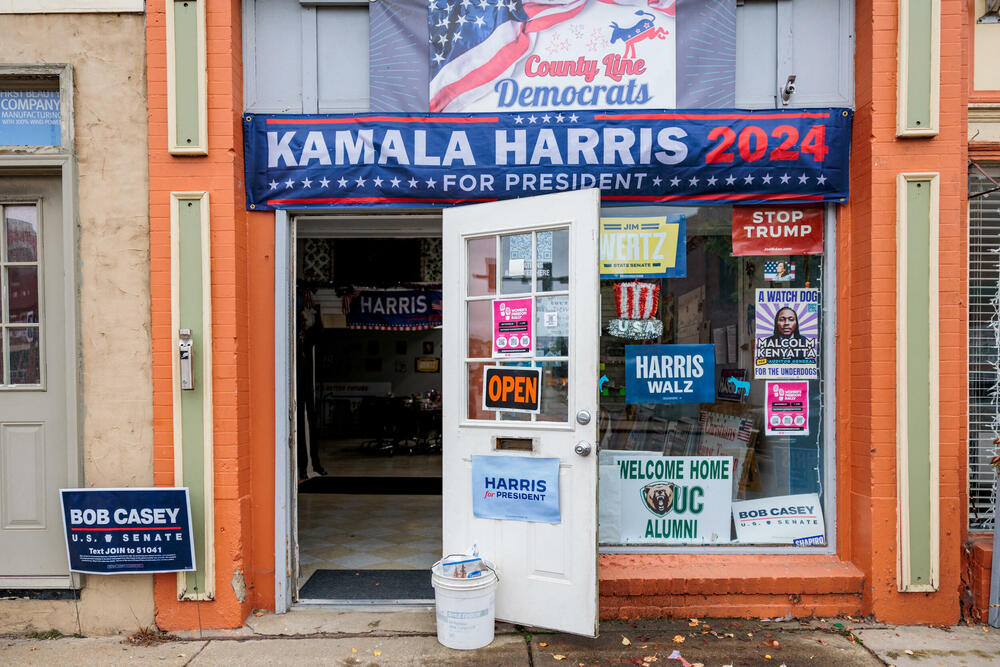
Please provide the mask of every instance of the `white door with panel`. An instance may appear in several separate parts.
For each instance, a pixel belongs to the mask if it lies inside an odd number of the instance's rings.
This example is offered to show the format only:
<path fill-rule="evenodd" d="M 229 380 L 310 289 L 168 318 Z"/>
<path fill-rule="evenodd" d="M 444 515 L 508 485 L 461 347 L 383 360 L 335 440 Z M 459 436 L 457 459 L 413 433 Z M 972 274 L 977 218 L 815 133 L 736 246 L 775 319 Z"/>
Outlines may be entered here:
<path fill-rule="evenodd" d="M 482 556 L 496 564 L 500 581 L 496 598 L 496 619 L 590 636 L 597 634 L 597 437 L 599 316 L 598 248 L 599 190 L 587 190 L 445 209 L 443 216 L 444 279 L 443 382 L 443 553 L 466 553 L 475 544 Z M 473 516 L 472 455 L 503 455 L 559 459 L 559 501 L 561 520 L 558 524 L 478 518 Z M 541 369 L 538 414 L 486 411 L 483 406 L 483 368 L 495 365 L 530 365 Z M 535 345 L 531 355 L 514 359 L 493 359 L 493 300 L 530 298 L 533 302 Z"/>
<path fill-rule="evenodd" d="M 0 391 L 0 553 L 11 557 L 0 557 L 0 588 L 68 587 L 70 582 L 58 491 L 70 481 L 70 451 L 76 451 L 67 444 L 67 344 L 65 318 L 65 270 L 73 268 L 65 262 L 60 178 L 45 176 L 0 176 Z"/>

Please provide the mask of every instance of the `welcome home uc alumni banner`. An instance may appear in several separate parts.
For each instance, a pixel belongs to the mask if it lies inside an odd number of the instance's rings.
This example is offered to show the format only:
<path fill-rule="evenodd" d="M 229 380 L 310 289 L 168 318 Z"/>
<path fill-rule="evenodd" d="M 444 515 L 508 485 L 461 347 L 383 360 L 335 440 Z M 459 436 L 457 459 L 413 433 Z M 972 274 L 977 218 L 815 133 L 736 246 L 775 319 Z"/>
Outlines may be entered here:
<path fill-rule="evenodd" d="M 751 111 L 690 110 L 625 112 L 576 111 L 481 114 L 391 115 L 377 114 L 300 116 L 244 114 L 247 208 L 254 211 L 290 208 L 440 206 L 498 200 L 568 190 L 601 188 L 603 205 L 629 205 L 658 202 L 699 204 L 841 202 L 847 201 L 851 111 L 845 108 Z"/>

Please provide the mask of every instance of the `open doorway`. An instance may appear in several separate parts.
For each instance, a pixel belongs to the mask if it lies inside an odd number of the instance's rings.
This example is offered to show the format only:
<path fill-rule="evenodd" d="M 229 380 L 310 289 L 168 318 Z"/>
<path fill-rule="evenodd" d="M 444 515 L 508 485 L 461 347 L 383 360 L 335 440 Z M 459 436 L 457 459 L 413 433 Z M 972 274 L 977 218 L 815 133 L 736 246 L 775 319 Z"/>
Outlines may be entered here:
<path fill-rule="evenodd" d="M 441 554 L 441 245 L 439 220 L 432 225 L 401 231 L 374 222 L 363 229 L 300 220 L 296 240 L 295 347 L 298 599 L 303 602 L 330 602 L 354 604 L 424 602 L 434 599 L 428 571 Z"/>

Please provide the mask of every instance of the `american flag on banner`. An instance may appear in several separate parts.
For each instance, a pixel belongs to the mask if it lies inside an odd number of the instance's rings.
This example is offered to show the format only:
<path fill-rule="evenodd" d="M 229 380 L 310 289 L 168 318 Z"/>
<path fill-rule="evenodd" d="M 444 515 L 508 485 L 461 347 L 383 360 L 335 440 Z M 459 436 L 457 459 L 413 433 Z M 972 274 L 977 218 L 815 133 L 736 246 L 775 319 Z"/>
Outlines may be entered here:
<path fill-rule="evenodd" d="M 510 76 L 533 50 L 540 35 L 548 31 L 569 27 L 568 23 L 590 8 L 606 5 L 622 8 L 623 31 L 640 26 L 654 26 L 659 18 L 669 17 L 672 31 L 676 0 L 536 0 L 525 2 L 518 0 L 430 0 L 429 4 L 430 112 L 486 110 L 473 104 L 494 90 L 497 80 Z M 572 43 L 586 44 L 591 51 L 620 53 L 619 44 L 611 48 L 612 29 L 607 22 L 576 26 L 561 37 L 566 46 L 565 52 L 554 57 L 569 62 L 585 56 L 573 50 Z M 579 108 L 588 102 L 566 104 L 563 98 L 561 107 Z M 674 83 L 673 59 L 668 63 L 671 87 Z M 549 79 L 543 83 L 565 85 L 571 81 Z M 583 83 L 586 79 L 573 77 L 572 83 Z M 669 31 L 651 27 L 649 33 Z M 649 18 L 632 16 L 641 12 Z"/>

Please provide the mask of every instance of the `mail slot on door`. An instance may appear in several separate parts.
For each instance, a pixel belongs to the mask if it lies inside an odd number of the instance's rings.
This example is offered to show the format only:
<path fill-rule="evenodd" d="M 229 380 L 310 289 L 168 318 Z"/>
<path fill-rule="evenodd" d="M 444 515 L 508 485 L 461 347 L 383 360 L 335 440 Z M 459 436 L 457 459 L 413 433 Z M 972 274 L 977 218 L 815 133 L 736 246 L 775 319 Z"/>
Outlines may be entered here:
<path fill-rule="evenodd" d="M 190 329 L 180 329 L 178 333 L 178 344 L 179 364 L 180 382 L 182 390 L 194 390 L 192 361 L 193 347 L 192 333 Z"/>

